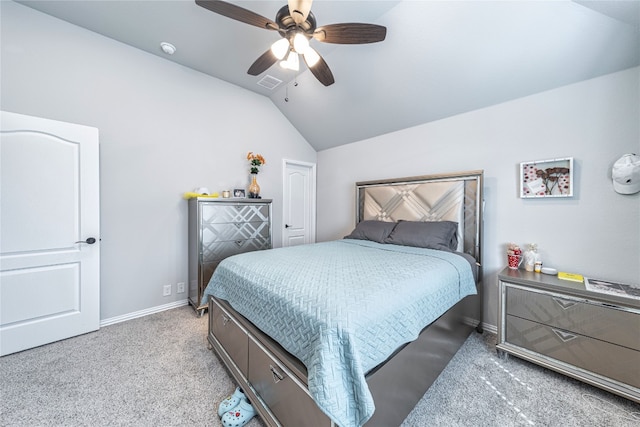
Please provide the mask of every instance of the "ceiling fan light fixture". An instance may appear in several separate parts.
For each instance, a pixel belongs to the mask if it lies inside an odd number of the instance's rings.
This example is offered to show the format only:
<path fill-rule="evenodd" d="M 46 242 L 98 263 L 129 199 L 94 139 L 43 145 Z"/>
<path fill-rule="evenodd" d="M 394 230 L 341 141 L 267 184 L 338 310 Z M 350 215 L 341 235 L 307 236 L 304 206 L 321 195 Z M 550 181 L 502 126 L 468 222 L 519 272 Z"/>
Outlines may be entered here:
<path fill-rule="evenodd" d="M 316 79 L 325 86 L 329 86 L 336 82 L 328 65 L 317 51 L 308 46 L 311 38 L 319 42 L 338 44 L 364 44 L 380 42 L 386 39 L 387 28 L 381 25 L 361 23 L 341 23 L 325 25 L 317 27 L 316 19 L 311 10 L 312 0 L 288 0 L 286 4 L 279 9 L 274 21 L 252 11 L 225 0 L 196 0 L 197 5 L 215 13 L 240 22 L 264 29 L 277 32 L 284 40 L 274 44 L 254 61 L 246 72 L 250 75 L 258 76 L 277 62 L 284 68 L 299 71 L 299 55 L 302 55 L 308 68 Z"/>
<path fill-rule="evenodd" d="M 300 54 L 305 54 L 306 51 L 310 48 L 309 44 L 309 40 L 303 34 L 299 32 L 297 32 L 293 38 L 293 47 L 296 52 Z"/>
<path fill-rule="evenodd" d="M 297 53 L 293 51 L 290 51 L 288 56 L 286 60 L 280 62 L 281 67 L 291 70 L 296 71 L 300 70 L 299 69 L 299 58 Z"/>
<path fill-rule="evenodd" d="M 304 56 L 304 58 L 306 63 L 308 67 L 312 67 L 316 65 L 320 59 L 320 56 L 315 49 L 314 49 L 310 47 L 305 51 Z"/>
<path fill-rule="evenodd" d="M 284 59 L 288 52 L 290 47 L 289 42 L 286 38 L 282 38 L 271 45 L 271 50 L 275 57 L 280 60 Z"/>

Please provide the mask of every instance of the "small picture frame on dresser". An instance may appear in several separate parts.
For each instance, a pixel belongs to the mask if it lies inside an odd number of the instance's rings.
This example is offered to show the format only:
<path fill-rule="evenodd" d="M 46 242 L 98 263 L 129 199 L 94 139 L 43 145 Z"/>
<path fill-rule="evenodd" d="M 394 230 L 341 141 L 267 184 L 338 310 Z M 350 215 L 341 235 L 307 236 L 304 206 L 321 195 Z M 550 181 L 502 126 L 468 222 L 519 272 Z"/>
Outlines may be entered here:
<path fill-rule="evenodd" d="M 574 185 L 573 179 L 574 163 L 571 157 L 546 160 L 524 162 L 520 164 L 520 179 L 519 184 L 520 194 L 520 198 L 545 198 L 572 197 Z"/>
<path fill-rule="evenodd" d="M 236 198 L 245 198 L 245 190 L 243 189 L 234 189 L 233 193 L 233 197 Z"/>

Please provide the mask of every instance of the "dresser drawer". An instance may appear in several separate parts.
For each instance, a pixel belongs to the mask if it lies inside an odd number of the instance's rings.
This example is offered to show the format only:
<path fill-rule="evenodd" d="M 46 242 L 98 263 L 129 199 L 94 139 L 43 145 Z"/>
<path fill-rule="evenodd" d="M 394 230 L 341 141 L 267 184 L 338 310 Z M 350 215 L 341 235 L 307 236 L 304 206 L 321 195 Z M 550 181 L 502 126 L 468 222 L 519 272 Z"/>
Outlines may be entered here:
<path fill-rule="evenodd" d="M 270 240 L 270 223 L 266 221 L 259 222 L 253 221 L 251 222 L 217 223 L 207 223 L 203 224 L 202 233 L 202 241 L 205 243 L 219 241 L 232 241 L 254 239 L 259 239 L 262 241 Z"/>
<path fill-rule="evenodd" d="M 506 291 L 506 314 L 519 317 L 552 327 L 626 347 L 640 351 L 640 314 L 614 308 L 596 303 L 588 303 L 578 299 L 560 297 L 538 292 L 507 286 Z"/>
<path fill-rule="evenodd" d="M 634 350 L 577 334 L 572 333 L 518 317 L 507 315 L 506 320 L 506 341 L 510 344 L 516 345 L 546 356 L 575 366 L 638 388 L 640 384 L 640 351 Z"/>
<path fill-rule="evenodd" d="M 219 202 L 213 202 L 207 203 L 202 203 L 201 215 L 203 223 L 233 223 L 256 222 L 269 222 L 269 204 L 244 204 L 240 203 L 236 204 L 232 203 L 227 204 L 223 204 Z"/>
<path fill-rule="evenodd" d="M 212 300 L 211 309 L 209 320 L 210 324 L 209 327 L 215 337 L 222 345 L 226 350 L 229 356 L 236 365 L 246 379 L 248 375 L 248 345 L 249 339 L 246 333 L 236 322 L 232 317 L 225 313 L 215 300 Z"/>
<path fill-rule="evenodd" d="M 202 244 L 202 262 L 219 261 L 233 255 L 248 252 L 266 249 L 270 249 L 270 238 L 262 238 L 257 237 L 253 239 L 239 239 L 232 241 L 213 241 L 208 244 Z"/>
<path fill-rule="evenodd" d="M 287 369 L 275 361 L 267 351 L 253 339 L 249 339 L 249 382 L 257 393 L 270 409 L 282 426 L 331 426 L 331 421 L 318 407 L 308 393 L 302 382 Z"/>

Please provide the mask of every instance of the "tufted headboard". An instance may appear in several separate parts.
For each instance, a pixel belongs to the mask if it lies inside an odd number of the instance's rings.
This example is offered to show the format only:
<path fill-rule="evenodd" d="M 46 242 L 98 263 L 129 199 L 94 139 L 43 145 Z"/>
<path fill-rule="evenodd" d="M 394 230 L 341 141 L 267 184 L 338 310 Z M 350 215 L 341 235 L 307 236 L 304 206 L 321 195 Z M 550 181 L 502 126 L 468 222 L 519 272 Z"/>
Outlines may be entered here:
<path fill-rule="evenodd" d="M 423 221 L 437 221 L 446 220 L 458 222 L 458 251 L 472 255 L 481 267 L 482 244 L 483 170 L 465 172 L 363 182 L 356 182 L 356 222 L 367 220 L 374 220 L 395 222 L 400 220 Z"/>

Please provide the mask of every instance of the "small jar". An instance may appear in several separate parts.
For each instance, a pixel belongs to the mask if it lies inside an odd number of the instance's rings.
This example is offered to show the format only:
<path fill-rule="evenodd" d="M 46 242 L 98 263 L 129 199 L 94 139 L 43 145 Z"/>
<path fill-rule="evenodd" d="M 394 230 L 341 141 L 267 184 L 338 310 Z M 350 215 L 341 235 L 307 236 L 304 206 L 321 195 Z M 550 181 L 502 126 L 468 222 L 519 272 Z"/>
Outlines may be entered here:
<path fill-rule="evenodd" d="M 538 260 L 536 260 L 534 266 L 534 270 L 536 273 L 540 273 L 542 268 L 542 261 Z"/>
<path fill-rule="evenodd" d="M 225 198 L 229 198 L 231 194 L 232 193 L 228 190 L 224 190 L 223 192 L 222 190 L 222 197 Z"/>

